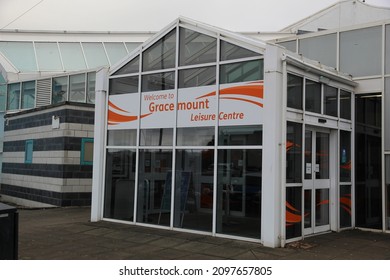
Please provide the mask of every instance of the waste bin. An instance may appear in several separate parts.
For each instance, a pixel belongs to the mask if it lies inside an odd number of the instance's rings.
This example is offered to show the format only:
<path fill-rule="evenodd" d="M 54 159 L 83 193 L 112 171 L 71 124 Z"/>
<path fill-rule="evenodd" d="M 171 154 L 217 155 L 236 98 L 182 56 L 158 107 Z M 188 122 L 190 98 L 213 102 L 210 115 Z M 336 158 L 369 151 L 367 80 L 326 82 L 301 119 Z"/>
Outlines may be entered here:
<path fill-rule="evenodd" d="M 0 260 L 14 260 L 18 259 L 18 215 L 17 208 L 1 203 L 0 204 Z"/>

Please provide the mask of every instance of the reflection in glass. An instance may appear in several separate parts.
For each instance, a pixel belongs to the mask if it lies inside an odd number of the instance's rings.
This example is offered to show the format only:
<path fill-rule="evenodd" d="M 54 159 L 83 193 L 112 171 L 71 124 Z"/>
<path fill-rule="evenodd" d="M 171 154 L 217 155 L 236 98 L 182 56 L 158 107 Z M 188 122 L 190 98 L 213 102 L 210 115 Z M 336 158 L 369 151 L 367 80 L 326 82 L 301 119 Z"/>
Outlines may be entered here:
<path fill-rule="evenodd" d="M 217 43 L 217 39 L 185 28 L 180 28 L 180 66 L 207 63 L 216 61 Z"/>
<path fill-rule="evenodd" d="M 142 92 L 158 91 L 165 90 L 174 89 L 175 87 L 175 77 L 174 72 L 163 72 L 165 73 L 160 73 L 147 75 L 143 75 L 142 78 Z"/>
<path fill-rule="evenodd" d="M 240 46 L 235 45 L 222 40 L 221 41 L 221 61 L 237 59 L 258 56 L 262 54 L 260 54 L 244 48 Z"/>
<path fill-rule="evenodd" d="M 21 107 L 21 109 L 27 109 L 34 108 L 35 104 L 35 81 L 30 81 L 28 82 L 23 82 L 22 85 Z"/>
<path fill-rule="evenodd" d="M 0 112 L 2 112 L 6 110 L 6 99 L 7 85 L 3 84 L 5 85 L 0 85 Z"/>
<path fill-rule="evenodd" d="M 108 149 L 106 155 L 106 175 L 105 184 L 104 207 L 103 217 L 121 220 L 133 221 L 134 209 L 135 181 L 135 174 L 136 154 L 135 150 L 130 150 Z"/>
<path fill-rule="evenodd" d="M 312 226 L 312 190 L 304 190 L 304 228 L 311 228 Z"/>
<path fill-rule="evenodd" d="M 139 178 L 137 200 L 137 222 L 170 226 L 171 199 L 172 167 L 172 150 L 140 150 L 139 155 Z"/>
<path fill-rule="evenodd" d="M 139 72 L 139 56 L 137 56 L 121 68 L 116 72 L 112 75 L 119 75 L 126 74 L 135 73 Z"/>
<path fill-rule="evenodd" d="M 168 34 L 162 38 L 152 46 L 145 50 L 143 53 L 142 61 L 143 65 L 143 71 L 149 71 L 163 69 L 171 68 L 175 67 L 176 42 L 176 28 Z"/>
<path fill-rule="evenodd" d="M 216 84 L 216 68 L 214 65 L 213 67 L 209 67 L 197 68 L 182 70 L 179 71 L 179 88 L 197 87 L 201 86 L 214 85 Z"/>
<path fill-rule="evenodd" d="M 95 102 L 95 90 L 96 76 L 96 72 L 91 72 L 87 74 L 87 97 L 86 99 L 87 103 L 91 103 L 94 104 Z"/>
<path fill-rule="evenodd" d="M 20 83 L 17 83 L 13 84 L 8 84 L 7 99 L 7 110 L 15 110 L 19 109 L 20 93 Z"/>
<path fill-rule="evenodd" d="M 351 169 L 352 165 L 351 158 L 351 133 L 347 131 L 340 131 L 340 182 L 351 182 Z"/>
<path fill-rule="evenodd" d="M 308 111 L 321 114 L 321 84 L 313 81 L 307 80 L 306 79 L 305 92 L 305 109 Z"/>
<path fill-rule="evenodd" d="M 316 132 L 316 159 L 315 161 L 318 168 L 316 167 L 316 179 L 329 179 L 329 135 L 328 133 L 324 133 Z"/>
<path fill-rule="evenodd" d="M 140 132 L 140 145 L 145 146 L 172 146 L 173 144 L 173 129 L 171 128 L 160 128 L 158 129 L 141 129 Z"/>
<path fill-rule="evenodd" d="M 262 145 L 262 125 L 250 125 L 248 126 L 224 126 L 219 127 L 219 145 L 228 145 L 226 146 L 233 145 Z"/>
<path fill-rule="evenodd" d="M 287 107 L 303 110 L 303 78 L 301 77 L 290 74 L 288 74 L 287 77 L 288 81 L 287 88 Z"/>
<path fill-rule="evenodd" d="M 302 167 L 302 125 L 298 123 L 287 122 L 287 128 L 286 159 L 286 179 L 287 183 L 302 183 L 302 173 L 301 175 Z"/>
<path fill-rule="evenodd" d="M 292 239 L 290 238 L 300 237 L 302 234 L 302 187 L 287 187 L 286 190 L 286 239 Z"/>
<path fill-rule="evenodd" d="M 177 145 L 180 146 L 214 146 L 215 138 L 214 133 L 215 135 L 215 131 L 214 127 L 198 127 L 194 128 L 177 128 Z"/>
<path fill-rule="evenodd" d="M 177 150 L 176 155 L 176 171 L 175 175 L 176 181 L 175 190 L 174 227 L 205 231 L 211 232 L 212 228 L 213 188 L 213 177 L 214 150 L 195 150 Z"/>
<path fill-rule="evenodd" d="M 77 74 L 79 75 L 74 75 L 70 76 L 70 80 L 69 99 L 70 101 L 79 102 L 85 102 L 85 92 L 86 94 L 85 87 L 85 74 Z"/>
<path fill-rule="evenodd" d="M 255 61 L 250 61 L 226 64 L 221 65 L 220 76 L 220 84 L 235 83 L 241 82 L 252 81 L 263 80 L 264 75 L 263 74 L 264 69 L 263 68 L 263 60 L 253 60 Z"/>
<path fill-rule="evenodd" d="M 337 117 L 338 115 L 338 89 L 336 88 L 325 85 L 324 86 L 324 114 L 331 116 Z"/>
<path fill-rule="evenodd" d="M 262 150 L 238 150 L 218 150 L 218 179 L 217 202 L 217 233 L 260 239 L 261 225 L 261 191 L 262 169 L 261 162 L 262 154 Z"/>
<path fill-rule="evenodd" d="M 137 130 L 135 129 L 129 129 L 125 130 L 108 130 L 107 133 L 107 145 L 110 146 L 134 146 L 136 145 L 137 137 Z"/>
<path fill-rule="evenodd" d="M 340 214 L 340 228 L 342 228 L 351 227 L 352 223 L 351 218 L 352 220 L 352 211 L 351 190 L 351 186 L 349 185 L 341 185 L 340 188 L 340 200 L 339 204 L 340 208 L 339 212 Z"/>
<path fill-rule="evenodd" d="M 138 75 L 134 76 L 119 78 L 110 79 L 109 84 L 109 94 L 112 95 L 122 94 L 133 93 L 137 93 L 138 91 L 138 82 L 139 78 Z"/>
<path fill-rule="evenodd" d="M 53 78 L 52 81 L 52 104 L 55 104 L 67 101 L 68 87 L 68 78 L 67 76 L 65 77 L 61 77 Z"/>
<path fill-rule="evenodd" d="M 351 93 L 343 90 L 340 90 L 340 118 L 351 120 Z"/>
<path fill-rule="evenodd" d="M 319 226 L 328 225 L 329 223 L 329 189 L 316 189 L 315 192 L 315 200 L 316 205 L 315 218 L 315 226 Z"/>

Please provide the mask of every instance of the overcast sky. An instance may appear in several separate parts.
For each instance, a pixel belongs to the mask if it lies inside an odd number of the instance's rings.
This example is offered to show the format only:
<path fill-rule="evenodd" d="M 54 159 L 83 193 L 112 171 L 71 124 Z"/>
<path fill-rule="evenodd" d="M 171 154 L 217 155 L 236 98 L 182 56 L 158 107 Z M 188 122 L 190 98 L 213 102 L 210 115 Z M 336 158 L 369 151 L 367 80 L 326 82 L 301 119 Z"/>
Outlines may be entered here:
<path fill-rule="evenodd" d="M 234 31 L 277 31 L 297 21 L 339 1 L 337 0 L 0 0 L 0 29 L 62 30 L 99 31 L 158 31 L 178 17 L 183 16 L 206 23 Z M 367 4 L 390 7 L 390 0 L 366 0 Z"/>

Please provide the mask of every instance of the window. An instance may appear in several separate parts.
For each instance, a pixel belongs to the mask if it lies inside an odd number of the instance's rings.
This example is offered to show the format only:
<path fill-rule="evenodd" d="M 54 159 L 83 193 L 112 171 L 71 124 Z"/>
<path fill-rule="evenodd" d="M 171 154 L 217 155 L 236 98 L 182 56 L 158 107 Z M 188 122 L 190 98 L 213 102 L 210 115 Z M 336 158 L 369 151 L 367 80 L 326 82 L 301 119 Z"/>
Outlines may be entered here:
<path fill-rule="evenodd" d="M 139 80 L 138 76 L 132 76 L 128 77 L 111 79 L 110 78 L 109 87 L 109 93 L 110 95 L 123 94 L 130 93 L 134 93 L 138 92 L 138 80 Z"/>
<path fill-rule="evenodd" d="M 86 102 L 94 104 L 95 102 L 95 90 L 96 76 L 96 72 L 91 72 L 87 74 L 87 95 Z"/>
<path fill-rule="evenodd" d="M 39 69 L 41 71 L 63 70 L 63 67 L 61 62 L 60 55 L 57 43 L 40 42 L 36 42 L 35 45 L 36 50 Z"/>
<path fill-rule="evenodd" d="M 137 130 L 129 129 L 127 130 L 108 130 L 107 133 L 107 145 L 110 146 L 135 146 L 137 141 Z"/>
<path fill-rule="evenodd" d="M 139 70 L 139 56 L 137 56 L 137 57 L 133 59 L 125 65 L 122 67 L 117 71 L 116 71 L 114 75 L 120 75 L 124 74 L 137 73 Z"/>
<path fill-rule="evenodd" d="M 221 61 L 230 60 L 243 58 L 252 57 L 262 55 L 257 53 L 239 46 L 221 40 Z"/>
<path fill-rule="evenodd" d="M 70 76 L 70 81 L 69 100 L 75 102 L 85 102 L 85 97 L 86 93 L 85 86 L 85 74 L 77 74 L 79 75 L 74 75 Z"/>
<path fill-rule="evenodd" d="M 303 78 L 301 77 L 290 74 L 288 74 L 287 91 L 287 107 L 298 109 L 302 110 L 303 106 L 302 104 L 303 88 Z"/>
<path fill-rule="evenodd" d="M 331 116 L 337 117 L 338 115 L 338 89 L 336 88 L 325 85 L 324 86 L 324 114 Z"/>
<path fill-rule="evenodd" d="M 175 87 L 175 77 L 174 72 L 164 72 L 166 73 L 151 74 L 142 76 L 142 92 L 158 91 L 165 90 L 174 89 Z"/>
<path fill-rule="evenodd" d="M 83 165 L 92 165 L 93 163 L 93 145 L 94 141 L 93 138 L 82 138 L 81 147 L 80 164 Z"/>
<path fill-rule="evenodd" d="M 33 160 L 33 140 L 26 140 L 25 145 L 25 161 L 23 162 L 31 164 Z"/>
<path fill-rule="evenodd" d="M 52 87 L 52 104 L 55 104 L 63 102 L 67 100 L 68 84 L 68 78 L 67 76 L 65 77 L 61 77 L 53 78 Z"/>
<path fill-rule="evenodd" d="M 215 132 L 214 127 L 197 127 L 196 129 L 192 128 L 178 128 L 177 131 L 177 146 L 214 146 L 215 137 L 214 136 Z"/>
<path fill-rule="evenodd" d="M 63 62 L 64 68 L 66 71 L 77 70 L 83 70 L 87 68 L 86 65 L 85 59 L 80 43 L 59 43 L 62 58 Z"/>
<path fill-rule="evenodd" d="M 287 183 L 302 183 L 302 125 L 298 123 L 287 122 L 287 132 L 286 155 L 286 177 Z"/>
<path fill-rule="evenodd" d="M 308 58 L 318 61 L 322 64 L 336 68 L 337 66 L 336 53 L 337 55 L 337 34 L 331 34 L 303 39 L 299 40 L 299 53 Z"/>
<path fill-rule="evenodd" d="M 198 68 L 183 70 L 179 71 L 179 88 L 197 87 L 201 86 L 214 85 L 216 84 L 216 67 L 214 66 L 212 67 Z"/>
<path fill-rule="evenodd" d="M 233 146 L 234 145 L 262 145 L 262 125 L 253 125 L 251 126 L 231 126 L 219 127 L 219 145 Z"/>
<path fill-rule="evenodd" d="M 22 85 L 21 107 L 21 109 L 27 109 L 34 108 L 35 104 L 35 81 L 30 81 L 28 82 L 23 82 Z"/>
<path fill-rule="evenodd" d="M 321 84 L 313 81 L 307 80 L 306 79 L 305 90 L 306 88 L 305 97 L 305 109 L 308 111 L 321 114 Z"/>
<path fill-rule="evenodd" d="M 90 69 L 99 67 L 104 66 L 108 66 L 109 64 L 104 48 L 102 43 L 82 43 L 82 44 L 87 62 L 88 68 Z"/>
<path fill-rule="evenodd" d="M 13 84 L 8 84 L 7 99 L 7 110 L 15 110 L 19 109 L 20 93 L 20 83 L 17 83 Z"/>
<path fill-rule="evenodd" d="M 232 83 L 244 82 L 249 81 L 263 80 L 263 60 L 257 60 L 253 61 L 249 61 L 221 65 L 221 69 L 220 82 L 221 84 Z"/>
<path fill-rule="evenodd" d="M 127 52 L 124 43 L 109 42 L 105 42 L 104 45 L 108 55 L 111 65 L 113 65 L 117 63 L 127 56 Z"/>
<path fill-rule="evenodd" d="M 294 41 L 289 41 L 281 42 L 277 43 L 277 44 L 282 46 L 286 48 L 286 49 L 291 51 L 295 53 L 296 51 L 296 40 L 292 40 Z"/>
<path fill-rule="evenodd" d="M 351 93 L 343 90 L 340 90 L 340 118 L 351 120 Z"/>
<path fill-rule="evenodd" d="M 171 128 L 159 128 L 157 129 L 142 129 L 140 132 L 140 145 L 143 146 L 172 146 L 173 144 L 173 129 Z"/>
<path fill-rule="evenodd" d="M 2 52 L 19 71 L 34 72 L 38 70 L 36 62 L 36 59 L 33 44 L 32 42 L 6 42 L 2 41 L 4 42 L 0 42 L 0 52 Z"/>
<path fill-rule="evenodd" d="M 6 99 L 7 85 L 0 85 L 0 112 L 5 111 L 6 109 Z"/>

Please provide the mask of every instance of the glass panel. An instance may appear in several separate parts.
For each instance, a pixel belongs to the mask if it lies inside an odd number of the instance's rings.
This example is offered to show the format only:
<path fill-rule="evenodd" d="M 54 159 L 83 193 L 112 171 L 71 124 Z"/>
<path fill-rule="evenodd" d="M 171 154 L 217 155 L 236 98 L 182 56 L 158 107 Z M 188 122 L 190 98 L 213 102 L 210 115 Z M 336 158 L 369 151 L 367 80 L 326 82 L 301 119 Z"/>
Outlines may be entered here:
<path fill-rule="evenodd" d="M 356 220 L 356 226 L 360 227 L 382 229 L 382 172 L 381 125 L 381 95 L 373 94 L 375 95 L 355 95 L 356 106 L 355 127 L 355 161 L 355 198 Z"/>
<path fill-rule="evenodd" d="M 180 146 L 214 146 L 214 138 L 215 140 L 214 134 L 215 130 L 214 127 L 197 127 L 196 129 L 192 128 L 177 128 L 177 145 Z"/>
<path fill-rule="evenodd" d="M 6 42 L 2 41 L 4 42 L 0 42 L 0 50 L 10 61 L 19 71 L 27 71 L 25 72 L 37 71 L 36 59 L 33 44 L 32 42 Z"/>
<path fill-rule="evenodd" d="M 143 75 L 142 78 L 142 92 L 156 91 L 174 89 L 175 87 L 175 77 L 174 72 L 166 72 L 164 73 L 153 74 L 147 75 Z"/>
<path fill-rule="evenodd" d="M 137 56 L 137 57 L 133 59 L 117 71 L 112 75 L 119 75 L 126 74 L 135 73 L 139 72 L 139 56 Z"/>
<path fill-rule="evenodd" d="M 180 28 L 180 66 L 186 65 L 203 64 L 201 63 L 215 62 L 217 49 L 216 50 L 217 42 L 216 38 L 211 37 L 185 28 Z"/>
<path fill-rule="evenodd" d="M 173 144 L 173 129 L 171 128 L 161 128 L 159 129 L 144 129 L 140 130 L 140 145 L 145 146 L 172 146 Z"/>
<path fill-rule="evenodd" d="M 305 160 L 305 179 L 312 179 L 313 167 L 313 163 L 312 156 L 313 158 L 312 150 L 313 142 L 312 144 L 313 138 L 313 132 L 309 130 L 306 130 L 305 133 L 305 154 L 304 152 Z"/>
<path fill-rule="evenodd" d="M 127 52 L 124 43 L 105 42 L 104 45 L 108 55 L 111 65 L 113 65 L 117 63 L 126 57 L 128 53 Z"/>
<path fill-rule="evenodd" d="M 175 190 L 174 227 L 205 231 L 211 232 L 212 228 L 213 188 L 213 174 L 214 150 L 209 150 L 177 150 L 176 155 L 176 179 Z"/>
<path fill-rule="evenodd" d="M 138 83 L 139 77 L 137 76 L 130 76 L 132 77 L 127 77 L 110 79 L 109 82 L 109 94 L 112 95 L 122 94 L 131 93 L 137 93 L 138 91 Z"/>
<path fill-rule="evenodd" d="M 308 58 L 319 62 L 322 64 L 333 67 L 333 68 L 337 68 L 337 61 L 336 57 L 337 53 L 337 34 L 336 33 L 316 37 L 301 39 L 299 41 L 299 53 Z"/>
<path fill-rule="evenodd" d="M 57 43 L 36 42 L 35 45 L 38 62 L 40 72 L 41 71 L 60 70 L 64 70 L 62 65 L 58 47 Z"/>
<path fill-rule="evenodd" d="M 384 143 L 385 141 L 384 147 L 385 145 L 385 151 L 390 151 L 390 109 L 386 109 L 385 111 L 384 109 L 384 128 L 385 126 L 384 133 L 384 138 L 385 136 Z M 385 108 L 390 108 L 390 77 L 386 77 L 385 80 L 384 100 L 385 104 Z"/>
<path fill-rule="evenodd" d="M 263 60 L 257 60 L 253 61 L 242 62 L 229 64 L 221 65 L 220 84 L 235 83 L 248 81 L 263 80 Z"/>
<path fill-rule="evenodd" d="M 235 126 L 219 127 L 219 145 L 262 145 L 262 125 L 252 125 L 250 126 Z"/>
<path fill-rule="evenodd" d="M 340 90 L 340 118 L 351 120 L 351 93 L 343 90 Z"/>
<path fill-rule="evenodd" d="M 7 85 L 0 85 L 0 112 L 5 111 L 6 109 L 6 99 L 7 89 Z"/>
<path fill-rule="evenodd" d="M 304 228 L 311 228 L 312 226 L 312 190 L 304 190 Z"/>
<path fill-rule="evenodd" d="M 166 69 L 175 67 L 176 41 L 176 28 L 168 34 L 143 52 L 143 71 L 149 71 L 162 69 Z"/>
<path fill-rule="evenodd" d="M 109 63 L 102 43 L 82 43 L 88 67 L 90 69 L 96 68 L 104 66 L 109 66 Z"/>
<path fill-rule="evenodd" d="M 137 222 L 162 225 L 166 226 L 170 226 L 171 200 L 172 166 L 172 150 L 140 150 L 139 155 L 139 179 L 137 199 Z"/>
<path fill-rule="evenodd" d="M 385 206 L 386 212 L 386 229 L 389 230 L 390 228 L 390 155 L 385 155 L 385 182 L 386 190 L 385 188 L 386 196 Z"/>
<path fill-rule="evenodd" d="M 340 181 L 343 182 L 351 182 L 351 170 L 352 166 L 351 159 L 351 133 L 346 131 L 340 131 Z"/>
<path fill-rule="evenodd" d="M 360 77 L 365 76 L 381 75 L 382 55 L 382 26 L 377 26 L 368 28 L 344 32 L 340 32 L 340 71 Z"/>
<path fill-rule="evenodd" d="M 302 125 L 298 123 L 287 122 L 287 132 L 286 155 L 286 177 L 287 183 L 301 183 L 302 181 Z"/>
<path fill-rule="evenodd" d="M 329 189 L 316 189 L 315 192 L 316 207 L 315 216 L 315 226 L 319 226 L 328 225 L 329 223 Z"/>
<path fill-rule="evenodd" d="M 218 179 L 217 202 L 217 232 L 219 233 L 260 239 L 261 225 L 261 176 L 262 168 L 261 164 L 262 150 L 218 150 Z"/>
<path fill-rule="evenodd" d="M 86 99 L 87 103 L 91 103 L 94 104 L 95 102 L 95 90 L 96 76 L 96 72 L 91 72 L 87 74 L 87 97 Z"/>
<path fill-rule="evenodd" d="M 296 40 L 294 40 L 292 41 L 281 42 L 277 43 L 277 44 L 282 46 L 286 48 L 286 49 L 291 51 L 295 53 L 296 51 Z"/>
<path fill-rule="evenodd" d="M 338 115 L 338 89 L 336 88 L 325 85 L 324 86 L 324 114 L 331 116 L 337 117 Z"/>
<path fill-rule="evenodd" d="M 66 101 L 67 100 L 68 82 L 68 78 L 66 75 L 65 77 L 61 77 L 53 78 L 52 81 L 52 104 L 55 104 Z"/>
<path fill-rule="evenodd" d="M 35 81 L 31 81 L 27 82 L 23 82 L 22 84 L 22 88 L 21 107 L 23 109 L 27 109 L 34 108 L 35 106 Z"/>
<path fill-rule="evenodd" d="M 128 53 L 131 53 L 132 52 L 143 43 L 139 42 L 126 42 L 125 44 L 128 51 Z"/>
<path fill-rule="evenodd" d="M 15 83 L 17 84 L 10 84 L 8 85 L 7 98 L 7 110 L 15 110 L 19 109 L 20 93 L 20 83 Z"/>
<path fill-rule="evenodd" d="M 286 239 L 289 239 L 302 236 L 302 187 L 287 187 L 286 190 Z"/>
<path fill-rule="evenodd" d="M 93 139 L 89 139 L 84 141 L 84 152 L 82 160 L 85 163 L 91 163 L 92 165 L 93 159 Z"/>
<path fill-rule="evenodd" d="M 103 217 L 108 218 L 130 221 L 133 221 L 134 210 L 135 178 L 136 154 L 135 150 L 128 150 L 108 149 L 106 156 L 106 173 Z"/>
<path fill-rule="evenodd" d="M 69 99 L 70 101 L 79 102 L 85 102 L 86 93 L 85 82 L 86 84 L 85 77 L 86 79 L 85 74 L 77 74 L 79 75 L 74 75 L 70 76 L 70 82 Z"/>
<path fill-rule="evenodd" d="M 385 44 L 385 72 L 386 74 L 390 74 L 390 25 L 386 25 Z"/>
<path fill-rule="evenodd" d="M 351 227 L 352 223 L 351 218 L 352 220 L 352 210 L 351 191 L 351 187 L 350 185 L 346 186 L 341 184 L 340 189 L 340 210 L 339 208 L 340 214 L 340 228 Z"/>
<path fill-rule="evenodd" d="M 80 43 L 59 43 L 59 45 L 63 62 L 64 67 L 66 71 L 79 70 L 83 70 L 87 68 L 86 65 L 85 60 L 82 49 Z"/>
<path fill-rule="evenodd" d="M 306 88 L 305 95 L 306 95 L 305 100 L 305 109 L 308 111 L 317 113 L 321 114 L 321 84 L 313 81 L 307 80 L 306 81 L 305 90 Z"/>
<path fill-rule="evenodd" d="M 25 145 L 25 158 L 24 163 L 32 163 L 33 161 L 33 140 L 26 140 Z"/>
<path fill-rule="evenodd" d="M 5 78 L 4 77 L 2 72 L 0 70 L 0 84 L 5 84 L 6 82 Z M 7 74 L 5 73 L 4 73 L 5 75 Z"/>
<path fill-rule="evenodd" d="M 214 66 L 212 67 L 198 68 L 192 69 L 188 69 L 179 71 L 179 88 L 197 87 L 201 86 L 214 85 L 216 84 L 216 67 Z"/>
<path fill-rule="evenodd" d="M 229 43 L 225 41 L 221 40 L 221 59 L 222 61 L 236 59 L 251 57 L 260 56 L 261 54 L 252 51 L 236 45 Z"/>
<path fill-rule="evenodd" d="M 137 130 L 133 129 L 135 130 L 108 130 L 107 133 L 107 145 L 110 146 L 134 146 L 136 145 L 137 137 Z"/>
<path fill-rule="evenodd" d="M 287 88 L 287 107 L 298 109 L 303 109 L 303 78 L 301 77 L 290 74 L 288 74 L 287 77 L 288 81 Z"/>
<path fill-rule="evenodd" d="M 329 134 L 327 133 L 323 133 L 317 132 L 316 135 L 316 179 L 329 179 Z"/>

